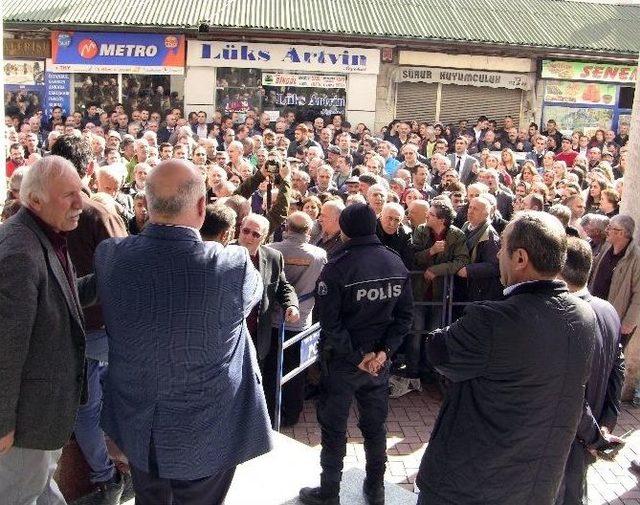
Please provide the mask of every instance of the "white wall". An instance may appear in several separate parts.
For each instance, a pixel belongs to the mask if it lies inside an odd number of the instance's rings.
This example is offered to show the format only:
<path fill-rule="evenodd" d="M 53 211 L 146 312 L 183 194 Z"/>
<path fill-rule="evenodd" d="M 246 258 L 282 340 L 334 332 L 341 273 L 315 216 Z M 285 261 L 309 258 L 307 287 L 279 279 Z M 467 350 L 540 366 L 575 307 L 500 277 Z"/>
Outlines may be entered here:
<path fill-rule="evenodd" d="M 215 111 L 214 99 L 216 82 L 216 73 L 214 67 L 187 67 L 184 88 L 185 115 L 192 111 L 204 110 L 210 118 Z"/>
<path fill-rule="evenodd" d="M 388 125 L 395 118 L 395 108 L 396 86 L 391 77 L 399 65 L 388 63 L 381 63 L 380 72 L 377 77 L 376 98 L 376 108 L 374 130 L 376 133 L 384 126 Z"/>
<path fill-rule="evenodd" d="M 376 114 L 376 97 L 377 75 L 371 74 L 349 74 L 347 80 L 347 105 L 346 116 L 348 120 L 353 126 L 360 122 L 364 123 L 368 128 L 373 128 Z"/>
<path fill-rule="evenodd" d="M 495 56 L 452 54 L 431 52 L 409 51 L 400 51 L 399 60 L 400 65 L 430 66 L 437 67 L 491 71 L 514 72 L 519 72 L 524 73 L 535 72 L 535 60 L 526 58 L 501 57 Z"/>

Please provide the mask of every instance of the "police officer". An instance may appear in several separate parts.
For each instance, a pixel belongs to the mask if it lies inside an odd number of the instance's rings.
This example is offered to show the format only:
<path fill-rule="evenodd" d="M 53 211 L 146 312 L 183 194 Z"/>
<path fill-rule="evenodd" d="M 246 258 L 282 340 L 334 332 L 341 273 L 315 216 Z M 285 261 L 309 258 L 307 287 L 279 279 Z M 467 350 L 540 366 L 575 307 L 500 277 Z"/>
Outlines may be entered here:
<path fill-rule="evenodd" d="M 339 505 L 339 489 L 346 447 L 347 421 L 352 400 L 355 395 L 359 411 L 359 427 L 363 435 L 366 460 L 366 477 L 363 490 L 368 504 L 384 504 L 384 478 L 386 458 L 386 436 L 385 423 L 388 411 L 389 360 L 410 329 L 412 320 L 412 294 L 408 271 L 397 253 L 383 246 L 376 235 L 376 215 L 369 205 L 356 203 L 349 206 L 340 214 L 339 223 L 344 244 L 329 261 L 321 273 L 316 289 L 316 300 L 321 328 L 320 347 L 322 359 L 321 391 L 317 407 L 317 417 L 320 424 L 322 445 L 321 458 L 321 487 L 300 489 L 300 498 L 303 503 L 314 505 Z"/>

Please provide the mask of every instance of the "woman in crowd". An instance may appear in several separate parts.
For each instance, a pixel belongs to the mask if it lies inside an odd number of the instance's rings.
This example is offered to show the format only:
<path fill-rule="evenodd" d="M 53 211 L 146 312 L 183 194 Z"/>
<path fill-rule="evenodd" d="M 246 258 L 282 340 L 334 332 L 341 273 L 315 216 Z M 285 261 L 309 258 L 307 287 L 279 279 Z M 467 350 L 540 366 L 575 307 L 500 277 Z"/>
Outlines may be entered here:
<path fill-rule="evenodd" d="M 599 208 L 600 212 L 610 218 L 618 214 L 619 212 L 620 196 L 614 189 L 608 188 L 601 191 L 599 204 Z"/>
<path fill-rule="evenodd" d="M 586 213 L 599 213 L 600 211 L 601 192 L 607 189 L 607 185 L 603 178 L 598 177 L 594 177 L 591 181 L 586 199 L 585 205 L 586 209 Z"/>
<path fill-rule="evenodd" d="M 322 205 L 320 199 L 316 196 L 308 196 L 302 200 L 302 211 L 309 215 L 314 222 L 318 219 Z"/>
<path fill-rule="evenodd" d="M 595 147 L 599 148 L 602 150 L 605 144 L 605 131 L 602 129 L 597 129 L 591 139 L 588 145 L 589 149 Z"/>

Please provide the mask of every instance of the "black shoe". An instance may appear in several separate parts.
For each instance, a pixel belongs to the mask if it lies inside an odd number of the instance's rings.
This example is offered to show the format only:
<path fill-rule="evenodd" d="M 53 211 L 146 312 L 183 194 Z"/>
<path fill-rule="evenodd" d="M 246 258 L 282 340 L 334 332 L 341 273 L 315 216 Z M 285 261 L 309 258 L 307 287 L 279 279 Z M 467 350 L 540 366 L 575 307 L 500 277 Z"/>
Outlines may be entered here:
<path fill-rule="evenodd" d="M 114 477 L 108 481 L 99 483 L 94 491 L 75 501 L 73 505 L 119 505 L 122 495 L 125 482 L 124 476 L 117 469 Z"/>
<path fill-rule="evenodd" d="M 326 494 L 321 487 L 310 488 L 310 486 L 300 489 L 299 496 L 301 502 L 307 505 L 340 505 L 340 501 L 339 496 Z"/>
<path fill-rule="evenodd" d="M 123 474 L 116 470 L 113 478 L 108 481 L 99 484 L 97 492 L 100 498 L 96 503 L 102 505 L 119 505 L 124 487 L 125 481 Z"/>
<path fill-rule="evenodd" d="M 363 486 L 363 491 L 365 499 L 368 505 L 384 505 L 385 501 L 385 491 L 383 483 L 373 484 L 375 485 L 369 485 L 365 479 Z"/>

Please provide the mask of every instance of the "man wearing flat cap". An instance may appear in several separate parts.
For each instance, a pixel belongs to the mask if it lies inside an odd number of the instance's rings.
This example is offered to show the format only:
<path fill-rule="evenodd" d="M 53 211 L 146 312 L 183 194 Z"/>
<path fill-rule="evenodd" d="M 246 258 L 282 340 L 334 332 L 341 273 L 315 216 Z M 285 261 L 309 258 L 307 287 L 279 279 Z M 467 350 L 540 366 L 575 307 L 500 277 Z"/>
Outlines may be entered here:
<path fill-rule="evenodd" d="M 321 273 L 316 289 L 316 302 L 322 332 L 320 338 L 321 366 L 321 389 L 316 413 L 321 427 L 321 486 L 313 488 L 304 488 L 299 492 L 302 503 L 314 505 L 339 505 L 339 491 L 346 446 L 346 430 L 350 406 L 355 395 L 359 412 L 359 426 L 364 438 L 366 461 L 366 477 L 363 489 L 368 504 L 384 504 L 384 478 L 386 458 L 386 439 L 385 424 L 388 410 L 389 360 L 401 343 L 411 327 L 412 315 L 412 294 L 409 274 L 400 257 L 393 251 L 383 246 L 376 235 L 376 215 L 369 205 L 354 203 L 342 211 L 339 220 L 343 245 L 329 260 Z"/>

